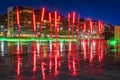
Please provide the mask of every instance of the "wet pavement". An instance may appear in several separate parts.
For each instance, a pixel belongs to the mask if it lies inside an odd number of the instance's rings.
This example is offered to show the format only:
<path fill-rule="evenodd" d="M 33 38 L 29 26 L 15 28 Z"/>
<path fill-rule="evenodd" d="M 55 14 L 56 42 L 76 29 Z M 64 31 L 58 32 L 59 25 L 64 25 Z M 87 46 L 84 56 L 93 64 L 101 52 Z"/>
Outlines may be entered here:
<path fill-rule="evenodd" d="M 23 54 L 21 56 L 21 52 L 19 50 L 16 55 L 0 57 L 0 80 L 120 80 L 120 57 L 116 53 L 112 54 L 110 54 L 104 50 L 103 51 L 98 49 L 97 47 L 95 51 L 94 48 L 86 49 L 85 51 L 85 47 L 81 52 L 80 49 L 76 50 L 76 48 L 74 44 L 73 44 L 70 52 L 68 49 L 69 47 L 64 51 L 60 50 L 60 46 L 59 48 L 56 44 L 53 48 L 51 52 L 47 50 L 45 46 L 41 46 L 39 52 L 36 50 L 37 46 L 36 45 L 32 45 L 31 53 Z M 21 51 L 23 52 L 25 51 Z"/>

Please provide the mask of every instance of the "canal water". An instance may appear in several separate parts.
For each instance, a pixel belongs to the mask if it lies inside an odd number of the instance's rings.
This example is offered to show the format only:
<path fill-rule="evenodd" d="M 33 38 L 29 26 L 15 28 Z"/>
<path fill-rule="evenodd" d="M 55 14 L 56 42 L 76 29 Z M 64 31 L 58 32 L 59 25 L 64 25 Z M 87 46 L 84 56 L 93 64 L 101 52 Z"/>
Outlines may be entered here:
<path fill-rule="evenodd" d="M 114 48 L 111 48 L 109 44 L 107 44 L 107 42 L 103 40 L 93 40 L 89 41 L 85 40 L 82 40 L 78 42 L 48 42 L 40 43 L 39 41 L 33 42 L 1 42 L 0 45 L 0 80 L 120 80 L 120 57 L 119 52 L 112 50 L 110 50 Z"/>

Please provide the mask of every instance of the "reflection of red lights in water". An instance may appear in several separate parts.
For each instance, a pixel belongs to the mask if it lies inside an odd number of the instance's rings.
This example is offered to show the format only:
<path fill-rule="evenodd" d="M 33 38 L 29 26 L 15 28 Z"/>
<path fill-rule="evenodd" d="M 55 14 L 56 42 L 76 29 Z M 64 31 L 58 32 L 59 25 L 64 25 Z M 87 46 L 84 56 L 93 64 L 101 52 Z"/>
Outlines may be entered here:
<path fill-rule="evenodd" d="M 45 63 L 43 62 L 42 61 L 41 66 L 42 76 L 43 80 L 45 80 L 45 68 L 44 67 Z"/>
<path fill-rule="evenodd" d="M 57 55 L 55 55 L 55 75 L 59 74 L 58 73 L 58 66 Z"/>
<path fill-rule="evenodd" d="M 67 57 L 68 57 L 68 69 L 69 69 L 70 73 L 72 75 L 76 76 L 77 75 L 77 72 L 76 72 L 76 65 L 77 63 L 75 62 L 76 58 L 77 57 L 76 54 L 78 54 L 76 53 L 76 46 L 75 43 L 72 43 L 72 54 L 70 54 L 70 52 L 68 51 Z M 80 65 L 79 65 L 79 61 L 78 61 L 78 68 Z M 78 59 L 79 60 L 79 59 Z"/>
<path fill-rule="evenodd" d="M 60 44 L 57 42 L 55 46 L 55 52 L 54 50 L 55 54 L 54 57 L 55 55 L 55 75 L 59 74 L 58 73 L 58 66 L 59 68 L 61 64 L 60 63 Z"/>
<path fill-rule="evenodd" d="M 20 73 L 20 63 L 21 65 L 20 60 L 20 54 L 18 54 L 17 57 L 17 74 L 19 77 Z"/>
<path fill-rule="evenodd" d="M 89 41 L 91 42 L 90 45 L 90 63 L 93 59 L 93 40 Z"/>
<path fill-rule="evenodd" d="M 83 44 L 84 56 L 84 60 L 86 60 L 87 52 L 87 48 L 86 44 L 87 44 L 86 40 L 83 40 Z"/>
<path fill-rule="evenodd" d="M 75 43 L 72 43 L 72 56 L 75 56 L 76 48 L 76 47 Z"/>
<path fill-rule="evenodd" d="M 68 66 L 69 72 L 71 70 L 70 59 L 70 53 L 69 51 L 67 56 L 68 58 Z"/>
<path fill-rule="evenodd" d="M 52 66 L 52 59 L 50 57 L 49 64 L 49 69 L 51 72 Z"/>
<path fill-rule="evenodd" d="M 77 75 L 76 71 L 76 67 L 75 63 L 76 65 L 75 61 L 74 56 L 72 61 L 73 67 L 73 73 L 71 74 L 76 75 Z"/>
<path fill-rule="evenodd" d="M 99 40 L 98 51 L 99 60 L 100 62 L 103 58 L 104 46 L 104 41 L 103 40 Z"/>
<path fill-rule="evenodd" d="M 17 54 L 20 54 L 21 53 L 21 49 L 20 42 L 18 42 L 17 47 Z"/>
<path fill-rule="evenodd" d="M 36 59 L 37 57 L 36 58 L 37 53 L 36 49 L 37 51 L 36 46 L 36 44 L 34 42 L 32 48 L 33 61 L 33 72 L 37 71 L 36 70 Z"/>
<path fill-rule="evenodd" d="M 75 58 L 72 54 L 72 56 L 68 53 L 68 70 L 69 70 L 71 75 L 76 76 L 77 74 L 77 73 L 76 70 L 77 72 L 76 65 L 77 63 L 75 62 Z M 79 66 L 77 67 L 80 67 L 80 65 L 78 64 Z M 71 58 L 69 57 L 71 56 Z M 78 60 L 78 62 L 79 62 L 79 61 Z"/>

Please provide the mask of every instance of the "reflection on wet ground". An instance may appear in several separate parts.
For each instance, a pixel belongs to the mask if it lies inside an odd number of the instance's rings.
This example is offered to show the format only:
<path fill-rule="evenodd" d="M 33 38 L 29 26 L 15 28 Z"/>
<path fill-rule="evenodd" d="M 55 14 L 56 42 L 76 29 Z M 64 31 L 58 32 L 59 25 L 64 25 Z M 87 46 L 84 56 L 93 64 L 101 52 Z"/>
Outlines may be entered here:
<path fill-rule="evenodd" d="M 21 48 L 20 44 L 17 44 L 16 49 L 14 45 L 14 48 L 17 50 L 12 49 L 15 51 L 16 55 L 10 56 L 5 56 L 0 58 L 0 80 L 114 80 L 120 80 L 120 57 L 117 56 L 117 54 L 112 54 L 114 55 L 106 54 L 110 51 L 105 51 L 105 49 L 104 42 L 100 42 L 98 41 L 96 42 L 92 41 L 88 46 L 88 42 L 84 40 L 83 40 L 78 47 L 76 44 L 77 43 L 62 44 L 64 43 L 55 43 L 51 45 L 53 46 L 48 48 L 47 46 L 51 46 L 50 44 L 46 45 L 47 44 L 43 44 L 39 45 L 35 43 L 32 43 L 31 46 L 30 51 L 28 47 L 27 49 L 28 53 L 24 55 L 21 55 L 26 49 Z"/>

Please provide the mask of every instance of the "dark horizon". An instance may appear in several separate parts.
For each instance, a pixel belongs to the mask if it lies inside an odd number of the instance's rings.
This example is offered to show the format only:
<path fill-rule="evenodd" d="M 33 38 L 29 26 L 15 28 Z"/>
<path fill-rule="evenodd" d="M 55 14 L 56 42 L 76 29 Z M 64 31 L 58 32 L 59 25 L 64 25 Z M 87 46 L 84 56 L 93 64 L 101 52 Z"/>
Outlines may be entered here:
<path fill-rule="evenodd" d="M 1 6 L 0 10 L 0 14 L 8 13 L 7 12 L 7 8 L 11 6 L 26 6 L 31 7 L 35 9 L 41 9 L 42 7 L 46 7 L 47 11 L 52 11 L 57 10 L 61 15 L 66 16 L 67 16 L 67 13 L 72 13 L 72 11 L 76 11 L 76 13 L 81 15 L 81 18 L 90 18 L 94 20 L 101 20 L 106 23 L 114 25 L 120 25 L 120 21 L 119 23 L 120 17 L 120 10 L 119 12 L 120 7 L 119 5 L 120 1 L 118 0 L 109 0 L 111 1 L 105 0 L 97 0 L 99 1 L 93 0 L 63 0 L 65 1 L 57 0 L 58 1 L 52 0 L 53 1 L 43 0 L 38 1 L 36 0 L 32 1 L 24 0 L 6 0 L 8 1 L 2 0 L 0 4 Z"/>

